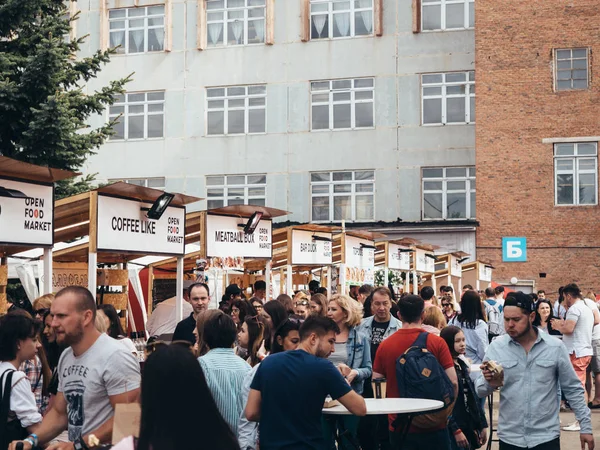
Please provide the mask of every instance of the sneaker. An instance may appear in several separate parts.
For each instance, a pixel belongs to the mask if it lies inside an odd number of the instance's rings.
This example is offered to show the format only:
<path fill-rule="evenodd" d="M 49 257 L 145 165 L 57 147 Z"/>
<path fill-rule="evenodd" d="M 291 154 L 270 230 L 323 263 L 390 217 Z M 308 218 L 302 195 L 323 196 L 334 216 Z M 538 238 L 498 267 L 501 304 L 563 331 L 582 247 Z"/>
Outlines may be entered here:
<path fill-rule="evenodd" d="M 576 421 L 571 424 L 562 428 L 562 430 L 567 431 L 571 431 L 576 432 L 581 430 L 580 425 L 578 421 Z"/>

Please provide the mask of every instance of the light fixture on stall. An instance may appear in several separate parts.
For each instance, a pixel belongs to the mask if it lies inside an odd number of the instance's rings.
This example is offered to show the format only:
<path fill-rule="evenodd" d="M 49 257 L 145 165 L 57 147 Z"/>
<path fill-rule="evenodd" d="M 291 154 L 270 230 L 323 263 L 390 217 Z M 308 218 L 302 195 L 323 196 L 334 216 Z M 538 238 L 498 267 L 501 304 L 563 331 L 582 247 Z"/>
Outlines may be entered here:
<path fill-rule="evenodd" d="M 256 212 L 252 214 L 252 215 L 245 224 L 240 224 L 237 226 L 244 227 L 244 230 L 243 230 L 245 234 L 253 234 L 263 216 L 263 212 L 256 211 Z"/>
<path fill-rule="evenodd" d="M 312 238 L 313 241 L 319 241 L 328 242 L 332 242 L 332 239 L 327 237 L 315 235 L 313 235 Z"/>
<path fill-rule="evenodd" d="M 427 253 L 426 252 L 425 257 L 427 257 L 434 260 L 435 261 L 439 260 L 438 259 L 435 255 Z"/>
<path fill-rule="evenodd" d="M 485 264 L 485 268 L 491 269 L 495 269 L 495 267 L 491 265 L 487 264 Z"/>
<path fill-rule="evenodd" d="M 368 244 L 360 243 L 361 250 L 362 249 L 371 249 L 375 250 L 376 248 L 376 246 Z"/>
<path fill-rule="evenodd" d="M 142 211 L 147 211 L 146 217 L 153 220 L 159 220 L 162 216 L 173 199 L 174 199 L 175 195 L 170 193 L 165 192 L 156 199 L 153 204 L 150 208 L 141 208 Z"/>
<path fill-rule="evenodd" d="M 398 252 L 403 253 L 407 253 L 415 251 L 412 249 L 404 249 L 400 248 L 399 250 L 398 248 Z"/>
<path fill-rule="evenodd" d="M 27 195 L 20 191 L 13 189 L 11 189 L 0 186 L 0 197 L 14 198 L 25 199 L 27 198 Z"/>
<path fill-rule="evenodd" d="M 457 260 L 458 263 L 461 264 L 469 259 L 469 256 L 462 258 Z"/>

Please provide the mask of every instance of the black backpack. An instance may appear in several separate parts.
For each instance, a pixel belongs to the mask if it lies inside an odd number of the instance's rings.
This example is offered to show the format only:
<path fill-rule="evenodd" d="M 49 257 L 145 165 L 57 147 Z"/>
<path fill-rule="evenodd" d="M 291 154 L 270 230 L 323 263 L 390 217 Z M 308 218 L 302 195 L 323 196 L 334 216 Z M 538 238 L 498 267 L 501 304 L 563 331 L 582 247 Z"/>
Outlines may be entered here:
<path fill-rule="evenodd" d="M 6 450 L 11 442 L 15 440 L 22 440 L 28 436 L 27 429 L 22 427 L 20 422 L 17 418 L 8 423 L 8 417 L 10 410 L 10 399 L 12 388 L 12 378 L 15 370 L 7 369 L 0 378 L 0 391 L 3 385 L 4 385 L 0 403 L 0 450 Z"/>

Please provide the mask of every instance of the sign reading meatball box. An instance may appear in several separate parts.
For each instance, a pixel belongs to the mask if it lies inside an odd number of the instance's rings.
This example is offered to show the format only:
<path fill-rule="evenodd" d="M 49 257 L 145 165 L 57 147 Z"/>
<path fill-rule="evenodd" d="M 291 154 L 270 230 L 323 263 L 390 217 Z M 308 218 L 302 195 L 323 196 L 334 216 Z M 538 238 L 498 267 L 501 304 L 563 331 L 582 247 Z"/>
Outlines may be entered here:
<path fill-rule="evenodd" d="M 38 246 L 53 246 L 53 217 L 54 213 L 53 186 L 0 178 L 0 243 L 9 244 L 20 244 Z"/>
<path fill-rule="evenodd" d="M 247 218 L 208 214 L 206 227 L 207 257 L 226 257 L 263 258 L 270 259 L 272 256 L 272 221 L 269 219 L 261 219 L 253 234 L 246 234 L 243 229 L 242 225 L 246 224 Z"/>
<path fill-rule="evenodd" d="M 98 226 L 97 237 L 99 250 L 123 251 L 150 254 L 181 255 L 185 254 L 185 208 L 168 206 L 159 220 L 148 219 L 145 212 L 140 208 L 150 208 L 152 204 L 139 201 L 98 195 Z"/>
<path fill-rule="evenodd" d="M 302 230 L 292 230 L 292 265 L 319 265 L 323 266 L 332 264 L 332 233 L 315 232 Z"/>

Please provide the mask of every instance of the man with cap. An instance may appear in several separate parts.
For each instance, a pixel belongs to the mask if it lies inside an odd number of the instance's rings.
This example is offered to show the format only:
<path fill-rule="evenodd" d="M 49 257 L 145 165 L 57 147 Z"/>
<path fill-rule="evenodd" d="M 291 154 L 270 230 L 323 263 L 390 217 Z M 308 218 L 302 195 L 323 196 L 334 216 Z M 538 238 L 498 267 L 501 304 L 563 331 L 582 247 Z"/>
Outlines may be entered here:
<path fill-rule="evenodd" d="M 175 296 L 158 303 L 147 322 L 146 329 L 150 336 L 160 336 L 164 334 L 173 334 L 178 323 L 176 319 L 176 296 Z M 189 302 L 188 288 L 194 282 L 190 280 L 184 280 L 183 285 L 183 299 L 185 300 L 183 304 L 183 317 L 189 316 L 193 311 L 193 309 Z"/>
<path fill-rule="evenodd" d="M 581 449 L 594 449 L 594 443 L 590 412 L 584 400 L 584 389 L 573 368 L 566 348 L 560 340 L 532 326 L 536 316 L 534 300 L 522 292 L 508 294 L 504 304 L 504 323 L 507 334 L 496 338 L 489 346 L 481 366 L 482 371 L 476 383 L 477 394 L 482 398 L 492 394 L 495 389 L 501 387 L 498 426 L 499 450 L 533 449 L 540 450 L 560 450 L 559 400 L 558 391 L 559 385 L 581 425 Z"/>
<path fill-rule="evenodd" d="M 173 336 L 173 341 L 184 340 L 189 341 L 192 345 L 196 343 L 196 338 L 194 334 L 198 317 L 201 313 L 207 310 L 210 302 L 210 291 L 208 285 L 204 283 L 196 282 L 189 287 L 188 290 L 189 301 L 193 309 L 192 313 L 185 319 L 178 323 Z"/>

